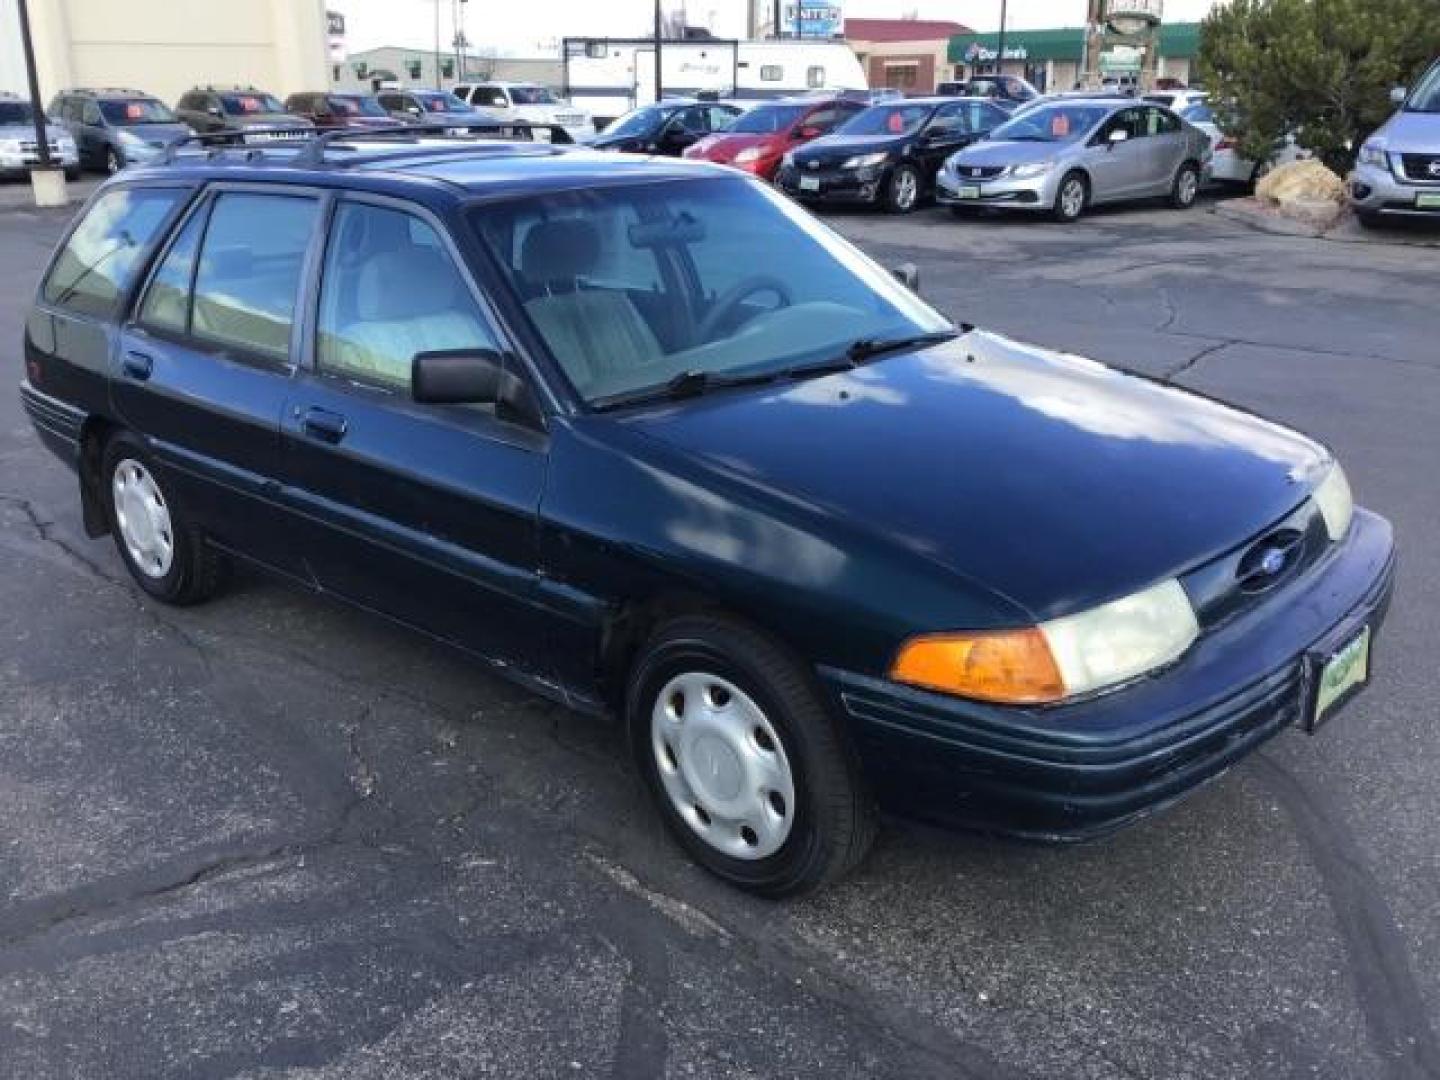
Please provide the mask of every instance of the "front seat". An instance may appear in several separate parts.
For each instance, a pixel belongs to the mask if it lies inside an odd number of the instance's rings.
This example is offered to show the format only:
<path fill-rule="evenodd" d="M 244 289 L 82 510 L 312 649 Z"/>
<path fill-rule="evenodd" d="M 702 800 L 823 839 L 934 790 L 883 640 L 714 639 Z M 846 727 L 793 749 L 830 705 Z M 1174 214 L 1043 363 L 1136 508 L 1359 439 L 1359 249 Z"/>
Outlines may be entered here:
<path fill-rule="evenodd" d="M 368 381 L 377 381 L 409 391 L 413 357 L 419 352 L 487 347 L 492 343 L 474 310 L 474 303 L 461 287 L 454 268 L 442 253 L 424 246 L 410 244 L 371 257 L 360 267 L 354 298 L 355 316 L 332 341 L 321 340 L 322 365 Z"/>
<path fill-rule="evenodd" d="M 521 275 L 541 294 L 525 303 L 526 311 L 569 378 L 582 394 L 618 374 L 651 366 L 661 359 L 664 353 L 653 331 L 624 290 L 583 287 L 583 279 L 593 274 L 601 258 L 601 236 L 594 224 L 578 219 L 537 223 L 526 235 L 521 250 Z"/>

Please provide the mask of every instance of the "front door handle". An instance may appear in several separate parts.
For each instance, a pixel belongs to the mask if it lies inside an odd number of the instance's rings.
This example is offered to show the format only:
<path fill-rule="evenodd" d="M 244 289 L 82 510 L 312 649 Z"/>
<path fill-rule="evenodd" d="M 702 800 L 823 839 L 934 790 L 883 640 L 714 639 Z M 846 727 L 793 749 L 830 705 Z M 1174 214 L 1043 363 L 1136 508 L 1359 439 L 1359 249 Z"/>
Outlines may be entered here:
<path fill-rule="evenodd" d="M 301 414 L 301 427 L 306 436 L 331 444 L 337 444 L 343 439 L 348 427 L 347 419 L 343 415 L 318 407 L 310 407 Z"/>
<path fill-rule="evenodd" d="M 127 349 L 122 359 L 122 369 L 127 376 L 138 381 L 148 380 L 153 370 L 153 358 L 148 354 Z"/>

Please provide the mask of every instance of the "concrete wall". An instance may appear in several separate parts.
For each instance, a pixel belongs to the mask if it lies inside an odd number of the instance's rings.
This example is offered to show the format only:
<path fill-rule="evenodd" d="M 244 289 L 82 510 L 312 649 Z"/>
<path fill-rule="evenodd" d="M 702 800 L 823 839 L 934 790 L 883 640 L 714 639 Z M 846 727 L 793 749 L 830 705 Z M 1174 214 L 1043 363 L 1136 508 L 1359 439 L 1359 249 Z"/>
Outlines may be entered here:
<path fill-rule="evenodd" d="M 322 89 L 329 83 L 324 0 L 31 0 L 30 11 L 42 96 L 47 102 L 60 89 L 71 86 L 118 86 L 143 90 L 171 103 L 195 84 L 253 85 L 282 96 L 302 89 Z M 8 83 L 8 71 L 0 66 L 0 86 Z M 0 22 L 0 37 L 9 38 L 5 25 Z M 23 86 L 23 69 L 15 88 Z M 9 64 L 0 52 L 0 65 Z"/>

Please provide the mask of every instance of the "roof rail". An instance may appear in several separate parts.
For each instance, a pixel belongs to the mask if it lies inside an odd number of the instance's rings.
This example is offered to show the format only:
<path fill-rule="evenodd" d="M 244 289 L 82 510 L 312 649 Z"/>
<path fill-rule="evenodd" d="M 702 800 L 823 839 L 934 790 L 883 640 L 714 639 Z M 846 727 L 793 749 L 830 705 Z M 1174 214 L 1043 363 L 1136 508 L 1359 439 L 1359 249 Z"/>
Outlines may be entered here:
<path fill-rule="evenodd" d="M 277 143 L 298 147 L 316 140 L 314 128 L 289 126 L 257 126 L 240 129 L 232 129 L 203 133 L 193 132 L 177 137 L 166 144 L 161 162 L 167 164 L 174 162 L 177 151 L 192 143 L 204 146 L 215 143 L 215 149 L 244 148 L 260 152 L 262 147 L 252 146 L 245 141 L 245 136 L 257 134 L 272 136 L 265 140 L 265 146 L 275 147 Z"/>

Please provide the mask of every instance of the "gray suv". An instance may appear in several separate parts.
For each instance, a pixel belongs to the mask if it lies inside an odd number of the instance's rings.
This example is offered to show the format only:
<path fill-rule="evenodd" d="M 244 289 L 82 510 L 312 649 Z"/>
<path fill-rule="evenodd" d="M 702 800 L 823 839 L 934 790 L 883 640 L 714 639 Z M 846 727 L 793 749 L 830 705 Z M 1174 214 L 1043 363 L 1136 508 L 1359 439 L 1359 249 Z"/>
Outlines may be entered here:
<path fill-rule="evenodd" d="M 24 178 L 40 158 L 36 137 L 33 109 L 29 102 L 12 94 L 0 92 L 0 178 Z M 64 168 L 67 178 L 74 179 L 78 174 L 75 144 L 67 132 L 53 124 L 46 124 L 46 134 L 53 161 Z"/>
<path fill-rule="evenodd" d="M 194 89 L 182 96 L 176 107 L 176 114 L 198 134 L 234 133 L 233 143 L 252 143 L 292 138 L 299 134 L 313 132 L 314 126 L 309 120 L 290 114 L 275 96 L 251 87 L 224 89 L 208 86 Z M 279 128 L 294 129 L 290 132 L 273 130 Z"/>
<path fill-rule="evenodd" d="M 1392 95 L 1401 108 L 1363 144 L 1350 179 L 1350 196 L 1361 224 L 1372 226 L 1384 216 L 1425 217 L 1440 221 L 1440 60 L 1436 60 L 1408 93 L 1399 87 Z"/>
<path fill-rule="evenodd" d="M 139 91 L 112 88 L 108 89 L 69 89 L 58 94 L 47 109 L 50 119 L 63 125 L 73 136 L 82 166 L 113 174 L 131 163 L 148 163 L 159 157 L 167 144 L 190 130 L 162 101 Z"/>

